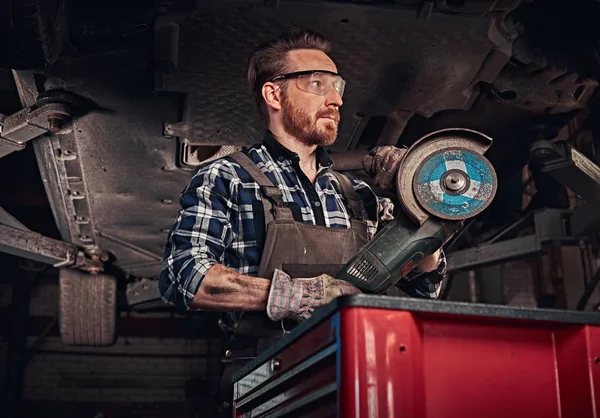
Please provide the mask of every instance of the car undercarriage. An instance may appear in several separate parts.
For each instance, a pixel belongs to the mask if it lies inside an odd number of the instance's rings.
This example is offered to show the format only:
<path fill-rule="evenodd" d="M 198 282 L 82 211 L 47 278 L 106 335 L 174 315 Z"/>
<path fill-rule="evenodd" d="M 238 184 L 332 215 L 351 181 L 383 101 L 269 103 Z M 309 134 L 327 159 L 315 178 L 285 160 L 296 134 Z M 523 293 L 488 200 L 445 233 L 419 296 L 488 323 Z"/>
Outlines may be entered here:
<path fill-rule="evenodd" d="M 330 150 L 342 169 L 368 181 L 359 167 L 343 164 L 351 154 L 380 145 L 408 146 L 427 133 L 450 127 L 481 131 L 495 141 L 486 155 L 497 172 L 499 188 L 492 206 L 468 222 L 447 247 L 451 274 L 546 253 L 552 244 L 586 246 L 595 251 L 598 219 L 594 195 L 598 185 L 547 165 L 562 159 L 573 166 L 573 155 L 567 150 L 550 158 L 551 150 L 530 147 L 537 141 L 565 141 L 592 164 L 600 162 L 595 150 L 600 136 L 598 90 L 600 75 L 600 30 L 596 24 L 600 3 L 594 1 L 558 2 L 508 0 L 292 1 L 281 0 L 199 1 L 73 2 L 57 1 L 5 2 L 2 30 L 6 40 L 0 60 L 4 93 L 0 157 L 33 149 L 58 236 L 43 236 L 41 230 L 19 221 L 19 205 L 7 196 L 0 212 L 0 250 L 61 268 L 61 334 L 67 345 L 108 345 L 115 338 L 115 310 L 164 308 L 156 287 L 166 236 L 176 216 L 180 193 L 202 163 L 261 141 L 265 128 L 245 87 L 245 63 L 250 52 L 259 43 L 287 30 L 310 29 L 323 33 L 333 44 L 332 57 L 347 83 L 338 138 Z M 580 215 L 574 222 L 571 217 L 576 206 Z M 551 307 L 572 308 L 554 301 Z M 593 167 L 586 180 L 597 175 Z M 526 240 L 521 233 L 528 228 Z"/>

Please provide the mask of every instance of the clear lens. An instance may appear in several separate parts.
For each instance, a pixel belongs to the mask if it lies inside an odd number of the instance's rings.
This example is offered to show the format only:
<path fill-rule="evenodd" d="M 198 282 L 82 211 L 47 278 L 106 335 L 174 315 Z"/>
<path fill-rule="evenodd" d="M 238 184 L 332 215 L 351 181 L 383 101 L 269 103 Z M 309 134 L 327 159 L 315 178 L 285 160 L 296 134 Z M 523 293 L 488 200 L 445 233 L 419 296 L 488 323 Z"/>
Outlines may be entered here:
<path fill-rule="evenodd" d="M 330 88 L 333 86 L 342 98 L 345 87 L 345 82 L 341 76 L 318 72 L 310 74 L 302 75 L 297 78 L 298 86 L 301 90 L 322 96 L 327 94 Z"/>

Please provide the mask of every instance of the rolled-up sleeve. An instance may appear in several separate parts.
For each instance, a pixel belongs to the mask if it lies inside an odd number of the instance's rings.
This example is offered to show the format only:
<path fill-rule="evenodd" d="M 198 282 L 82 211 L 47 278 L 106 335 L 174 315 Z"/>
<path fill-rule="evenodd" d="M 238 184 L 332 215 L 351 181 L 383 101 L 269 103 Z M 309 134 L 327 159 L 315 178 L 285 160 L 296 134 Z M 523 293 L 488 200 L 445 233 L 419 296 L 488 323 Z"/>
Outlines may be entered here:
<path fill-rule="evenodd" d="M 167 303 L 186 310 L 190 309 L 189 304 L 197 292 L 207 272 L 214 264 L 222 263 L 225 250 L 232 240 L 231 218 L 235 218 L 237 207 L 232 199 L 235 171 L 231 164 L 221 160 L 201 168 L 180 196 L 180 212 L 168 235 L 164 253 L 162 269 L 159 278 L 159 289 L 163 300 Z"/>

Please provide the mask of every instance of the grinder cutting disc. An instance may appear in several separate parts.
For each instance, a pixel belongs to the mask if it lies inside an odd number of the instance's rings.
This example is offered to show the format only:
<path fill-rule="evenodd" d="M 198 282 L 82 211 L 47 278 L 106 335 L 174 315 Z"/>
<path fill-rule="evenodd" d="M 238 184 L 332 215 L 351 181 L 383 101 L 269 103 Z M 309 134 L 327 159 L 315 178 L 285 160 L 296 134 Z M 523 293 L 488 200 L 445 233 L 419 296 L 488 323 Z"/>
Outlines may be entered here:
<path fill-rule="evenodd" d="M 447 148 L 434 152 L 423 161 L 416 170 L 413 180 L 413 191 L 418 201 L 426 211 L 440 218 L 450 220 L 463 220 L 474 216 L 484 210 L 491 202 L 496 193 L 497 179 L 493 167 L 483 155 L 463 148 Z"/>

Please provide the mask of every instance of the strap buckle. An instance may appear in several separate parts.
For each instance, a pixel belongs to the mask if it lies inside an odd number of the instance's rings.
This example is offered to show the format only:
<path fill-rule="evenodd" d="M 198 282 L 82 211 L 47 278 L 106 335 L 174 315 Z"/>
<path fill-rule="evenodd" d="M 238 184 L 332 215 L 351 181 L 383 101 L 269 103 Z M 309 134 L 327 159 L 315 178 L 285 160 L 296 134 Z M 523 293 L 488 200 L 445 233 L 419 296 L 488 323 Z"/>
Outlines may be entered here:
<path fill-rule="evenodd" d="M 366 211 L 360 201 L 344 196 L 343 198 L 345 205 L 353 219 L 360 221 L 364 221 L 367 217 L 366 215 Z M 362 206 L 362 210 L 355 210 L 355 208 L 361 208 Z"/>
<path fill-rule="evenodd" d="M 261 185 L 260 188 L 263 194 L 273 202 L 274 202 L 275 206 L 282 208 L 286 207 L 280 190 L 277 186 L 273 186 Z"/>

